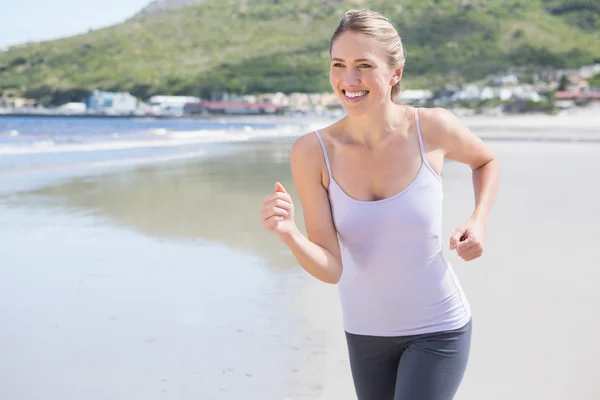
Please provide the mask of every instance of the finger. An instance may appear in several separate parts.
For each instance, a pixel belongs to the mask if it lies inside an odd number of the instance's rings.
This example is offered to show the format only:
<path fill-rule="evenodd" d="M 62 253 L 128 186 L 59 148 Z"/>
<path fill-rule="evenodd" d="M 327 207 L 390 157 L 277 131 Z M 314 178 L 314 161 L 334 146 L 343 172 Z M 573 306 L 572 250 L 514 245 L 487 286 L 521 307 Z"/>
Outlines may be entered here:
<path fill-rule="evenodd" d="M 459 228 L 455 230 L 455 232 L 451 235 L 450 240 L 450 250 L 454 250 L 460 242 L 461 239 L 465 233 L 466 230 L 463 228 Z"/>
<path fill-rule="evenodd" d="M 266 209 L 262 215 L 261 215 L 264 220 L 266 220 L 274 216 L 278 216 L 285 217 L 289 216 L 289 211 L 286 210 L 282 208 L 276 207 L 271 207 L 273 208 Z"/>
<path fill-rule="evenodd" d="M 461 254 L 459 255 L 466 261 L 470 261 L 481 256 L 483 252 L 484 251 L 480 248 L 473 248 L 468 251 Z"/>
<path fill-rule="evenodd" d="M 471 237 L 459 243 L 456 247 L 456 251 L 462 253 L 463 253 L 475 246 L 479 244 L 477 240 L 475 238 Z"/>
<path fill-rule="evenodd" d="M 284 187 L 280 182 L 276 182 L 275 185 L 275 191 L 277 192 L 286 193 L 287 195 L 287 192 Z"/>
<path fill-rule="evenodd" d="M 280 216 L 272 216 L 264 221 L 263 224 L 264 225 L 266 229 L 271 230 L 275 229 L 276 226 L 278 222 L 282 221 L 284 218 Z"/>
<path fill-rule="evenodd" d="M 465 261 L 471 261 L 480 257 L 481 257 L 482 253 L 480 252 L 473 252 L 475 253 L 470 253 L 461 257 Z"/>
<path fill-rule="evenodd" d="M 261 206 L 261 215 L 263 215 L 267 214 L 274 208 L 279 208 L 285 210 L 289 213 L 293 211 L 293 206 L 291 203 L 278 199 L 277 200 L 273 200 Z"/>
<path fill-rule="evenodd" d="M 282 199 L 276 199 L 270 203 L 272 207 L 277 207 L 285 209 L 291 211 L 292 207 L 292 203 Z"/>
<path fill-rule="evenodd" d="M 289 194 L 281 192 L 275 192 L 268 195 L 263 199 L 263 203 L 266 203 L 272 201 L 276 199 L 281 199 L 287 201 L 292 202 L 291 196 Z"/>

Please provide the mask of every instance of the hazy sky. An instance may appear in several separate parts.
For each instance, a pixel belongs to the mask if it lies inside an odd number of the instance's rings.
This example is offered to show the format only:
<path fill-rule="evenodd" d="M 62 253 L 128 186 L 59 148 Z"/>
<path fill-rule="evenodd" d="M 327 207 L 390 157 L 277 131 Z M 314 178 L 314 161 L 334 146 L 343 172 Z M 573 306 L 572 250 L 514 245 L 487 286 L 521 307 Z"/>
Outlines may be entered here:
<path fill-rule="evenodd" d="M 13 0 L 0 0 L 0 49 L 6 48 L 7 46 L 32 41 L 47 40 L 86 32 L 91 28 L 95 29 L 119 23 L 130 17 L 152 1 L 150 0 Z"/>

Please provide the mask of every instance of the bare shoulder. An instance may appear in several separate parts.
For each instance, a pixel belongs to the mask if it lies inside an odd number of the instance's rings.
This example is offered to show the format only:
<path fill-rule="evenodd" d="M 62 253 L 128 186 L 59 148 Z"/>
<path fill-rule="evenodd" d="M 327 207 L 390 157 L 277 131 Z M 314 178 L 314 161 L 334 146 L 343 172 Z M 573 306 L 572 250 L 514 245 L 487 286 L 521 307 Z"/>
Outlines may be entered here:
<path fill-rule="evenodd" d="M 468 164 L 473 168 L 477 168 L 494 158 L 493 153 L 483 141 L 470 130 L 468 126 L 449 110 L 442 108 L 419 108 L 419 117 L 422 133 L 429 146 L 435 149 L 440 149 L 447 158 Z"/>
<path fill-rule="evenodd" d="M 311 132 L 298 137 L 294 142 L 290 151 L 290 164 L 293 174 L 297 177 L 302 177 L 309 176 L 313 178 L 320 177 L 320 171 L 325 167 L 325 163 L 323 157 L 317 157 L 322 151 L 320 143 L 315 133 Z"/>
<path fill-rule="evenodd" d="M 296 167 L 304 169 L 316 169 L 323 172 L 326 166 L 323 150 L 315 131 L 312 131 L 297 138 L 292 145 L 290 153 L 290 161 L 293 169 Z M 330 138 L 340 129 L 338 127 L 339 121 L 323 128 L 318 131 L 326 147 L 331 142 Z"/>
<path fill-rule="evenodd" d="M 315 132 L 311 132 L 302 135 L 296 139 L 292 145 L 290 153 L 290 157 L 297 159 L 310 159 L 310 155 L 316 151 L 320 149 L 320 144 Z"/>
<path fill-rule="evenodd" d="M 442 108 L 419 108 L 419 121 L 421 125 L 422 133 L 435 144 L 443 144 L 444 140 L 444 136 L 459 134 L 462 130 L 468 129 L 466 125 L 454 114 L 449 110 Z"/>

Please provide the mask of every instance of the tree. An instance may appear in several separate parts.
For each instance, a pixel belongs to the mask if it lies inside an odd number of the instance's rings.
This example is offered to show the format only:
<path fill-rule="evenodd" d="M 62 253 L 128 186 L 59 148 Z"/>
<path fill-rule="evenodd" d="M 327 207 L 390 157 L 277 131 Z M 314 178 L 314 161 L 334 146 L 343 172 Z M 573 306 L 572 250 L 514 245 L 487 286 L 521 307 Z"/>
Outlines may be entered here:
<path fill-rule="evenodd" d="M 558 88 L 559 91 L 563 91 L 566 90 L 567 87 L 570 82 L 566 75 L 562 75 L 560 79 L 560 80 Z"/>

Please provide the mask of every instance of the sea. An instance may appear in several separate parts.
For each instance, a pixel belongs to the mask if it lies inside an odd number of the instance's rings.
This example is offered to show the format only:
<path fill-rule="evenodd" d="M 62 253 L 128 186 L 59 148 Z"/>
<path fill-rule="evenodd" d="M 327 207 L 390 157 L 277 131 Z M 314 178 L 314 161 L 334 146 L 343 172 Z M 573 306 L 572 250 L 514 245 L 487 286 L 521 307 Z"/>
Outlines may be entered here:
<path fill-rule="evenodd" d="M 112 170 L 149 164 L 223 155 L 236 149 L 231 143 L 296 136 L 311 129 L 310 125 L 299 119 L 260 121 L 243 120 L 238 117 L 234 120 L 225 118 L 207 120 L 193 119 L 136 118 L 76 117 L 41 117 L 1 116 L 0 121 L 0 187 L 0 192 L 26 190 L 76 176 L 110 172 Z"/>

